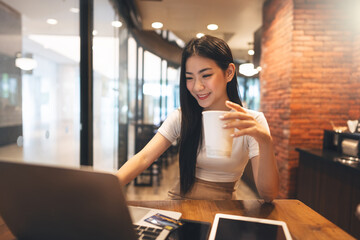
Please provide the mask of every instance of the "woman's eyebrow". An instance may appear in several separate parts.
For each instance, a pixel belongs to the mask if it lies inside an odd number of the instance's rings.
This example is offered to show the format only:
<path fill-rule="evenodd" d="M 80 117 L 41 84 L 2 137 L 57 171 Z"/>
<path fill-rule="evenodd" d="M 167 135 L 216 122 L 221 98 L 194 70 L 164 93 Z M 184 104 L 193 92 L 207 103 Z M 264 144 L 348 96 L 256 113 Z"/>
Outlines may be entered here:
<path fill-rule="evenodd" d="M 212 70 L 212 68 L 205 68 L 203 69 L 202 69 L 197 73 L 201 73 L 208 70 Z M 186 72 L 186 74 L 194 74 L 191 72 Z"/>
<path fill-rule="evenodd" d="M 198 72 L 201 73 L 205 71 L 210 70 L 211 70 L 211 68 L 206 68 L 202 69 Z"/>

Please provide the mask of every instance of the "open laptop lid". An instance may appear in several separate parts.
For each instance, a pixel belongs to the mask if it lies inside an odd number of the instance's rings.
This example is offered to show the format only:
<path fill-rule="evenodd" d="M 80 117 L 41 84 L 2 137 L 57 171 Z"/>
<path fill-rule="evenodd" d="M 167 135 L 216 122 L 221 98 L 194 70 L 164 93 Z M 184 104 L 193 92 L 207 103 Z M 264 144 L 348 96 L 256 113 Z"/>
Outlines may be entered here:
<path fill-rule="evenodd" d="M 119 180 L 114 174 L 100 173 L 82 170 L 52 167 L 29 164 L 5 162 L 0 161 L 0 213 L 11 231 L 18 239 L 53 239 L 78 239 L 136 239 L 129 213 Z"/>

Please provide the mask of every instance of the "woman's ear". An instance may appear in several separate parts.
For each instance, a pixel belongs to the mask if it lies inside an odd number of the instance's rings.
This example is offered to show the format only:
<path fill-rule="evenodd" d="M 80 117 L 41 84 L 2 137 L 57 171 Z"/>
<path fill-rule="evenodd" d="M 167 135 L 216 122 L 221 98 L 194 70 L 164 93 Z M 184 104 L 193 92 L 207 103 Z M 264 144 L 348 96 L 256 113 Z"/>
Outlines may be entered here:
<path fill-rule="evenodd" d="M 226 71 L 226 81 L 229 82 L 231 81 L 235 73 L 235 67 L 234 63 L 230 63 Z"/>

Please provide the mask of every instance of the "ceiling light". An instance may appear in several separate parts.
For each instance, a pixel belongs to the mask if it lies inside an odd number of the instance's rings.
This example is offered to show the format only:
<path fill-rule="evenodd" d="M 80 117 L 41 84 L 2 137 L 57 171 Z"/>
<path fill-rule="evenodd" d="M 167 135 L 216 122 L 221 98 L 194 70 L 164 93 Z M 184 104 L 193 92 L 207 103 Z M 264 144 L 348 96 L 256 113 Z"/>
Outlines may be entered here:
<path fill-rule="evenodd" d="M 255 51 L 251 49 L 249 50 L 248 51 L 248 55 L 253 56 L 255 52 Z"/>
<path fill-rule="evenodd" d="M 239 72 L 244 75 L 250 77 L 258 73 L 258 70 L 253 67 L 255 66 L 251 63 L 243 63 L 245 64 L 241 64 L 239 68 Z"/>
<path fill-rule="evenodd" d="M 202 33 L 197 33 L 196 36 L 198 38 L 200 38 L 204 36 L 206 34 Z"/>
<path fill-rule="evenodd" d="M 184 48 L 185 46 L 185 45 L 184 41 L 180 39 L 176 39 L 176 42 L 179 47 Z"/>
<path fill-rule="evenodd" d="M 154 29 L 159 29 L 163 27 L 163 24 L 160 22 L 154 22 L 153 21 L 152 26 Z"/>
<path fill-rule="evenodd" d="M 51 25 L 55 25 L 59 22 L 55 19 L 47 19 L 47 21 L 46 22 Z"/>
<path fill-rule="evenodd" d="M 216 30 L 218 29 L 218 25 L 214 24 L 209 24 L 207 27 L 208 30 L 213 30 L 211 31 Z"/>
<path fill-rule="evenodd" d="M 69 9 L 70 12 L 75 13 L 79 13 L 79 8 L 77 8 L 73 7 Z"/>
<path fill-rule="evenodd" d="M 120 28 L 122 26 L 122 22 L 118 21 L 112 21 L 111 24 L 113 27 Z"/>
<path fill-rule="evenodd" d="M 15 62 L 15 66 L 25 71 L 29 71 L 32 70 L 37 67 L 37 61 L 30 57 L 25 57 L 20 55 L 20 54 L 16 57 Z"/>
<path fill-rule="evenodd" d="M 94 35 L 94 36 L 98 34 L 98 31 L 97 30 L 93 30 L 92 34 Z"/>

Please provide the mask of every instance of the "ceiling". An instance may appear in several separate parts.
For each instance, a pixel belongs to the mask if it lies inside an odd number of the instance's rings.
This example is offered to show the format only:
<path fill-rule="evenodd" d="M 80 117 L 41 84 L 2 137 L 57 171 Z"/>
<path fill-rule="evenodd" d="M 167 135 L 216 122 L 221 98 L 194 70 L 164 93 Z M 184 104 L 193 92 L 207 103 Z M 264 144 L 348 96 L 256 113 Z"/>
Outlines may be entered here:
<path fill-rule="evenodd" d="M 173 33 L 186 42 L 200 32 L 213 35 L 223 39 L 228 43 L 234 54 L 234 58 L 247 60 L 247 51 L 249 47 L 249 42 L 253 43 L 253 35 L 256 30 L 262 26 L 262 7 L 264 0 L 135 0 L 136 5 L 142 18 L 143 29 L 150 30 L 152 22 L 159 21 L 164 24 L 163 29 L 172 31 Z M 219 26 L 218 30 L 213 31 L 207 30 L 207 24 L 215 23 Z"/>
<path fill-rule="evenodd" d="M 79 8 L 79 0 L 26 0 L 28 1 L 20 0 L 0 0 L 0 1 L 11 7 L 21 14 L 22 20 L 22 31 L 23 35 L 34 34 L 72 35 L 79 36 L 79 13 L 73 13 L 68 10 L 71 8 Z M 109 0 L 94 0 L 94 28 L 98 31 L 100 35 L 104 36 L 113 34 L 113 29 L 109 24 L 116 18 L 111 4 L 109 4 Z M 46 19 L 53 18 L 58 20 L 58 25 L 50 25 L 46 23 Z"/>
<path fill-rule="evenodd" d="M 253 34 L 262 24 L 262 7 L 264 0 L 134 0 L 140 14 L 142 21 L 142 26 L 144 30 L 152 30 L 151 23 L 155 21 L 161 21 L 164 25 L 163 29 L 172 31 L 177 36 L 181 39 L 186 42 L 200 32 L 213 35 L 223 39 L 228 43 L 233 52 L 234 58 L 240 60 L 248 60 L 247 51 L 249 47 L 248 43 L 253 41 Z M 38 34 L 71 35 L 75 36 L 79 34 L 79 29 L 77 24 L 73 24 L 79 21 L 79 15 L 69 12 L 69 7 L 78 7 L 79 0 L 32 0 L 28 1 L 18 0 L 0 0 L 17 10 L 22 15 L 23 23 L 23 35 Z M 109 24 L 115 17 L 108 0 L 94 0 L 94 13 L 95 15 L 94 26 L 101 36 L 113 34 L 113 29 Z M 58 19 L 60 23 L 55 26 L 50 26 L 44 22 L 49 17 Z M 216 23 L 220 29 L 213 31 L 207 30 L 206 26 L 211 23 Z"/>

